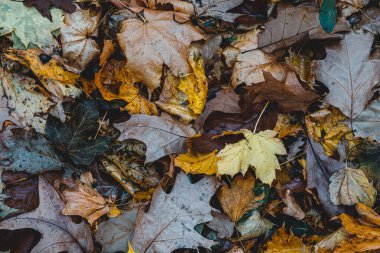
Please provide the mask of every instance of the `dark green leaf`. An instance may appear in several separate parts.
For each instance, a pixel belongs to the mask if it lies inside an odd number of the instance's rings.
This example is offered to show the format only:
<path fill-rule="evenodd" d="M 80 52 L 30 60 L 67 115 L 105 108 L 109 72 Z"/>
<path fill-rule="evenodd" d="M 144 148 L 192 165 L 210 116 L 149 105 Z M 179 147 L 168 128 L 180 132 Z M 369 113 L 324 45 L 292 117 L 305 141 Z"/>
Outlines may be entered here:
<path fill-rule="evenodd" d="M 56 149 L 63 152 L 68 155 L 75 164 L 82 165 L 87 165 L 91 163 L 96 155 L 100 154 L 107 150 L 110 139 L 109 137 L 101 137 L 94 139 L 99 127 L 98 120 L 100 116 L 97 107 L 97 102 L 90 100 L 92 101 L 86 101 L 78 105 L 70 119 L 64 123 L 61 123 L 60 120 L 50 115 L 47 120 L 45 132 L 48 137 L 53 143 Z"/>
<path fill-rule="evenodd" d="M 320 23 L 322 27 L 326 32 L 331 33 L 333 30 L 336 23 L 337 13 L 336 5 L 336 1 L 334 0 L 323 0 L 319 13 L 319 15 Z"/>

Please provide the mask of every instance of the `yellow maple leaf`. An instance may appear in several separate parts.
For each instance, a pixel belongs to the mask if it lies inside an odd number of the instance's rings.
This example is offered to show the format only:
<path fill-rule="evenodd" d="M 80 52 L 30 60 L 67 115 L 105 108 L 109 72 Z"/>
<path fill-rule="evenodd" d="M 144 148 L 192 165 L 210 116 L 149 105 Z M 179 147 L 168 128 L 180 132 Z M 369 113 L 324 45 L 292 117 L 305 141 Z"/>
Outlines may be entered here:
<path fill-rule="evenodd" d="M 311 247 L 304 244 L 303 239 L 296 236 L 295 237 L 291 230 L 290 233 L 291 234 L 287 234 L 284 225 L 282 228 L 277 231 L 276 232 L 272 237 L 270 241 L 266 243 L 266 249 L 262 252 L 273 253 L 281 253 L 285 252 L 294 253 L 307 253 L 311 252 Z"/>
<path fill-rule="evenodd" d="M 175 166 L 179 167 L 187 173 L 196 174 L 201 174 L 212 175 L 217 174 L 217 169 L 216 164 L 217 160 L 216 153 L 216 149 L 212 152 L 207 154 L 202 154 L 196 155 L 192 153 L 189 150 L 189 152 L 185 154 L 181 154 L 174 159 L 175 165 Z"/>
<path fill-rule="evenodd" d="M 247 172 L 249 165 L 253 166 L 255 171 L 256 177 L 264 183 L 271 184 L 276 177 L 275 170 L 280 168 L 276 155 L 286 155 L 286 150 L 280 139 L 276 138 L 277 132 L 270 130 L 266 130 L 258 133 L 254 133 L 246 129 L 242 129 L 240 132 L 244 134 L 245 139 L 233 144 L 226 145 L 225 148 L 220 151 L 217 156 L 220 160 L 217 162 L 217 166 L 219 174 L 225 174 L 233 176 L 239 172 L 243 172 L 243 176 Z"/>

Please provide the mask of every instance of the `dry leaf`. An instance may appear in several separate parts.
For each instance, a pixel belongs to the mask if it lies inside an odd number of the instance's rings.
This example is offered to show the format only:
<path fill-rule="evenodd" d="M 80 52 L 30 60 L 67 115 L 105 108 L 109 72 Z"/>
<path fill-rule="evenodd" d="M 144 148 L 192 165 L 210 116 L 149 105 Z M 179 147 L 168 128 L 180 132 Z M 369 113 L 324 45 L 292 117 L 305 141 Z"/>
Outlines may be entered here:
<path fill-rule="evenodd" d="M 220 19 L 229 22 L 234 22 L 235 19 L 244 14 L 232 13 L 228 13 L 228 11 L 238 6 L 243 3 L 244 0 L 192 0 L 193 4 L 194 4 L 196 13 L 198 17 L 212 17 Z"/>
<path fill-rule="evenodd" d="M 81 175 L 81 180 L 76 180 L 73 184 L 69 185 L 69 189 L 62 190 L 62 195 L 65 197 L 66 205 L 62 212 L 63 215 L 78 215 L 87 219 L 90 224 L 91 224 L 102 216 L 108 213 L 118 212 L 116 206 L 114 206 L 112 202 L 103 198 L 98 192 L 97 190 L 92 188 L 91 183 L 93 183 L 93 179 L 90 172 L 87 172 Z"/>
<path fill-rule="evenodd" d="M 291 216 L 297 219 L 297 220 L 301 220 L 305 218 L 305 216 L 306 216 L 304 212 L 301 208 L 296 202 L 292 195 L 291 196 L 291 192 L 288 188 L 288 190 L 286 190 L 283 200 L 286 206 L 286 207 L 283 208 L 283 213 L 287 215 Z"/>
<path fill-rule="evenodd" d="M 380 143 L 380 130 L 379 126 L 380 110 L 380 99 L 376 99 L 369 104 L 352 122 L 352 126 L 355 136 L 366 138 L 370 138 Z M 347 125 L 351 124 L 348 120 Z"/>
<path fill-rule="evenodd" d="M 135 231 L 135 236 L 132 242 L 134 249 L 138 252 L 171 252 L 176 249 L 181 248 L 194 248 L 200 246 L 209 248 L 215 243 L 203 237 L 194 230 L 195 225 L 202 223 L 211 221 L 212 217 L 211 213 L 212 209 L 209 202 L 217 187 L 216 178 L 206 177 L 194 184 L 190 183 L 185 173 L 181 172 L 177 177 L 173 188 L 170 194 L 166 194 L 159 185 L 154 194 L 147 214 L 142 209 L 138 214 Z"/>
<path fill-rule="evenodd" d="M 140 115 L 133 115 L 129 120 L 123 123 L 118 123 L 113 125 L 121 132 L 121 136 L 117 139 L 120 141 L 127 139 L 136 139 L 144 142 L 147 146 L 146 159 L 146 163 L 152 162 L 166 155 L 177 153 L 184 153 L 186 150 L 185 139 L 194 135 L 195 131 L 189 125 L 185 125 L 175 121 L 169 117 L 163 117 Z"/>
<path fill-rule="evenodd" d="M 374 205 L 376 198 L 377 191 L 369 181 L 362 170 L 358 169 L 349 168 L 345 168 L 331 175 L 330 180 L 329 191 L 332 202 L 336 205 L 353 205 L 360 202 L 370 207 Z"/>
<path fill-rule="evenodd" d="M 72 252 L 92 252 L 94 249 L 90 229 L 83 221 L 78 224 L 73 222 L 70 217 L 64 216 L 60 213 L 64 206 L 53 186 L 48 183 L 46 179 L 40 176 L 39 179 L 39 199 L 40 203 L 37 209 L 31 212 L 20 215 L 6 220 L 0 223 L 0 229 L 14 230 L 27 228 L 37 230 L 42 236 L 31 252 L 33 253 L 48 252 L 59 252 L 63 251 Z"/>
<path fill-rule="evenodd" d="M 271 130 L 262 131 L 257 134 L 243 128 L 240 132 L 244 134 L 245 139 L 233 144 L 229 144 L 216 155 L 219 159 L 217 165 L 219 174 L 225 174 L 233 176 L 241 171 L 244 175 L 247 171 L 250 164 L 254 167 L 256 178 L 260 179 L 262 182 L 270 185 L 276 177 L 275 170 L 279 170 L 280 166 L 276 156 L 276 154 L 281 155 L 286 155 L 286 150 L 280 139 L 274 138 L 278 133 Z"/>
<path fill-rule="evenodd" d="M 174 159 L 175 166 L 179 167 L 187 173 L 194 174 L 201 174 L 212 175 L 217 174 L 217 169 L 216 165 L 217 159 L 216 154 L 216 150 L 208 154 L 197 154 L 199 155 L 193 154 L 190 150 L 185 154 L 181 154 Z"/>
<path fill-rule="evenodd" d="M 97 37 L 101 13 L 100 9 L 97 10 L 91 9 L 83 10 L 79 9 L 71 14 L 65 14 L 64 23 L 61 28 L 61 39 L 63 55 L 69 61 L 72 66 L 77 68 L 82 71 L 88 63 L 97 57 L 100 52 L 98 45 L 92 37 Z"/>
<path fill-rule="evenodd" d="M 314 61 L 309 59 L 307 56 L 303 55 L 300 53 L 296 53 L 290 49 L 289 50 L 289 56 L 285 58 L 286 62 L 291 69 L 297 73 L 302 81 L 306 82 L 309 86 L 309 87 L 313 89 L 315 85 L 315 79 L 313 75 L 313 69 Z"/>
<path fill-rule="evenodd" d="M 300 132 L 302 131 L 302 128 L 299 122 L 297 122 L 293 124 L 291 120 L 291 116 L 288 114 L 279 114 L 277 118 L 277 120 L 275 128 L 273 130 L 279 133 L 277 137 L 282 138 L 288 136 L 295 136 Z"/>
<path fill-rule="evenodd" d="M 139 19 L 138 17 L 130 18 L 122 22 L 118 36 L 118 41 L 127 59 L 127 68 L 132 77 L 132 82 L 142 82 L 147 85 L 149 91 L 151 92 L 160 86 L 163 64 L 167 65 L 174 75 L 178 76 L 192 73 L 192 69 L 187 60 L 190 52 L 189 47 L 192 41 L 200 40 L 204 38 L 200 31 L 190 23 L 181 24 L 173 20 L 173 14 L 177 20 L 188 20 L 189 16 L 183 13 L 168 11 L 163 12 L 154 10 L 143 9 L 144 20 Z"/>
<path fill-rule="evenodd" d="M 235 223 L 231 222 L 229 216 L 215 211 L 212 211 L 211 213 L 213 217 L 213 220 L 208 223 L 207 222 L 207 226 L 217 232 L 217 237 L 220 239 L 226 238 L 230 238 L 232 235 L 234 231 Z"/>
<path fill-rule="evenodd" d="M 290 234 L 287 234 L 284 226 L 278 230 L 272 237 L 270 241 L 266 243 L 266 248 L 263 252 L 272 253 L 297 252 L 298 253 L 307 253 L 311 252 L 311 247 L 304 244 L 302 238 L 293 235 L 292 231 L 290 231 Z"/>
<path fill-rule="evenodd" d="M 327 55 L 325 59 L 317 62 L 314 67 L 315 78 L 325 84 L 329 90 L 328 94 L 325 98 L 326 102 L 340 109 L 344 115 L 352 119 L 356 118 L 364 109 L 367 103 L 372 97 L 376 89 L 374 89 L 380 80 L 380 73 L 378 70 L 380 67 L 380 59 L 370 59 L 371 46 L 374 40 L 374 35 L 370 33 L 357 34 L 352 32 L 344 36 L 346 37 L 338 43 L 326 47 Z"/>
<path fill-rule="evenodd" d="M 254 210 L 252 214 L 248 218 L 248 219 L 243 222 L 239 222 L 236 227 L 236 228 L 239 232 L 241 235 L 240 240 L 244 240 L 261 236 L 268 232 L 273 226 L 273 223 L 266 219 L 261 217 L 260 213 L 258 211 Z"/>
<path fill-rule="evenodd" d="M 219 201 L 222 207 L 224 212 L 229 215 L 231 220 L 235 222 L 239 220 L 247 211 L 254 208 L 255 196 L 253 190 L 255 183 L 255 179 L 250 172 L 244 177 L 240 174 L 234 177 L 230 187 L 226 185 L 221 186 L 219 191 L 217 195 Z"/>

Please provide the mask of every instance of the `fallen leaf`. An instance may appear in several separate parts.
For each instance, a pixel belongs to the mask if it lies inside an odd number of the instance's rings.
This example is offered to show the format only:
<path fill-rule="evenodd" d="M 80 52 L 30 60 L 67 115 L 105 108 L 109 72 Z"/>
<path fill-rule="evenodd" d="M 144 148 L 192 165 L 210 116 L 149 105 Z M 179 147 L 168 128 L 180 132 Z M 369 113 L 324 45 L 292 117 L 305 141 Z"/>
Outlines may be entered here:
<path fill-rule="evenodd" d="M 189 151 L 185 154 L 181 154 L 174 159 L 175 166 L 179 167 L 188 174 L 188 173 L 193 174 L 200 174 L 213 175 L 217 174 L 217 169 L 216 165 L 217 159 L 216 154 L 216 150 L 214 150 L 214 151 L 208 154 L 200 154 L 196 155 Z"/>
<path fill-rule="evenodd" d="M 28 132 L 22 129 L 10 129 L 8 128 L 1 133 L 0 134 L 0 153 L 2 154 L 0 158 L 0 167 L 9 171 L 22 171 L 33 174 L 42 172 L 46 170 L 59 170 L 64 166 L 58 157 L 53 148 L 48 141 L 43 138 L 43 136 L 32 131 Z"/>
<path fill-rule="evenodd" d="M 371 102 L 367 106 L 352 122 L 352 126 L 355 136 L 366 138 L 370 138 L 380 143 L 380 131 L 379 127 L 380 103 L 380 99 L 376 99 Z M 351 125 L 351 121 L 347 121 L 347 125 Z"/>
<path fill-rule="evenodd" d="M 276 79 L 269 72 L 263 72 L 265 80 L 266 81 L 247 87 L 247 92 L 245 96 L 247 104 L 258 103 L 265 101 L 269 101 L 277 103 L 281 111 L 285 112 L 296 111 L 306 111 L 309 105 L 317 100 L 318 95 L 312 91 L 304 89 L 298 80 L 294 72 L 289 72 L 285 75 L 285 79 L 281 80 Z"/>
<path fill-rule="evenodd" d="M 65 14 L 64 22 L 60 30 L 63 55 L 70 63 L 74 67 L 78 68 L 80 71 L 84 70 L 85 66 L 99 55 L 100 51 L 97 42 L 92 38 L 98 36 L 98 29 L 100 22 L 101 10 L 99 9 L 91 8 L 87 10 L 83 10 L 79 9 L 71 14 Z"/>
<path fill-rule="evenodd" d="M 308 84 L 310 88 L 314 89 L 315 85 L 315 79 L 313 75 L 313 67 L 315 62 L 308 57 L 300 53 L 296 53 L 290 49 L 289 52 L 289 56 L 285 58 L 286 62 L 291 69 L 297 73 L 300 79 Z"/>
<path fill-rule="evenodd" d="M 330 178 L 329 190 L 331 201 L 336 205 L 353 205 L 360 202 L 370 207 L 374 205 L 377 193 L 376 189 L 373 186 L 368 180 L 365 175 L 360 169 L 346 168 L 332 174 Z"/>
<path fill-rule="evenodd" d="M 304 244 L 303 239 L 296 236 L 295 237 L 292 231 L 290 231 L 290 234 L 287 234 L 284 226 L 275 232 L 270 241 L 266 243 L 266 248 L 263 252 L 274 253 L 293 252 L 306 253 L 311 252 L 311 247 Z"/>
<path fill-rule="evenodd" d="M 179 0 L 142 0 L 145 1 L 149 9 L 164 9 L 169 8 L 171 7 L 174 11 L 188 14 L 193 15 L 194 13 L 194 6 L 190 3 L 185 1 Z M 137 3 L 136 2 L 135 6 L 139 6 L 144 7 L 144 5 L 141 5 Z M 130 5 L 129 5 L 131 7 L 135 7 Z M 166 6 L 170 5 L 170 7 Z"/>
<path fill-rule="evenodd" d="M 292 217 L 296 218 L 297 220 L 301 220 L 305 218 L 305 216 L 306 216 L 304 212 L 301 208 L 297 203 L 294 198 L 291 194 L 291 192 L 289 189 L 285 192 L 283 200 L 286 206 L 286 207 L 283 208 L 283 213 Z"/>
<path fill-rule="evenodd" d="M 371 1 L 367 0 L 338 0 L 337 2 L 337 6 L 340 7 L 340 8 L 342 12 L 342 16 L 347 17 L 356 12 L 359 11 Z"/>
<path fill-rule="evenodd" d="M 273 227 L 273 223 L 266 219 L 261 217 L 260 213 L 259 212 L 255 210 L 245 221 L 241 222 L 238 223 L 236 227 L 239 232 L 241 235 L 240 239 L 244 240 L 246 239 L 258 237 L 266 233 Z"/>
<path fill-rule="evenodd" d="M 295 136 L 300 132 L 303 130 L 299 122 L 293 123 L 290 115 L 288 114 L 279 114 L 277 118 L 277 120 L 275 128 L 273 130 L 279 133 L 277 137 L 282 138 L 288 136 Z"/>
<path fill-rule="evenodd" d="M 277 134 L 277 133 L 271 130 L 262 131 L 257 134 L 243 128 L 240 132 L 244 134 L 245 139 L 233 144 L 229 144 L 216 155 L 219 159 L 217 165 L 219 174 L 226 174 L 232 176 L 240 172 L 244 175 L 247 171 L 250 164 L 254 167 L 256 178 L 260 179 L 262 182 L 270 185 L 275 178 L 275 170 L 279 170 L 280 166 L 275 154 L 282 155 L 286 155 L 286 150 L 280 139 L 274 138 Z"/>
<path fill-rule="evenodd" d="M 3 126 L 5 120 L 10 120 L 18 125 L 23 127 L 27 130 L 33 128 L 40 133 L 44 133 L 44 130 L 46 122 L 46 114 L 53 105 L 53 102 L 48 99 L 43 93 L 37 91 L 42 89 L 36 84 L 34 80 L 28 77 L 19 75 L 15 73 L 11 73 L 0 67 L 0 94 L 4 100 L 3 101 L 7 104 L 1 108 L 2 113 L 7 116 L 1 119 L 0 123 Z"/>
<path fill-rule="evenodd" d="M 73 72 L 69 71 L 65 65 L 59 60 L 51 57 L 39 49 L 31 49 L 27 50 L 7 50 L 4 55 L 9 59 L 16 61 L 24 65 L 32 70 L 33 72 L 39 79 L 46 89 L 48 91 L 54 96 L 60 99 L 63 99 L 63 97 L 76 97 L 81 94 L 81 90 L 76 87 L 77 80 L 79 79 L 79 75 Z M 46 63 L 44 59 L 49 60 Z"/>
<path fill-rule="evenodd" d="M 194 135 L 195 135 L 195 131 L 188 125 L 185 125 L 175 121 L 169 117 L 164 117 L 140 115 L 132 115 L 132 117 L 127 121 L 123 123 L 118 123 L 113 125 L 122 133 L 118 139 L 120 141 L 127 139 L 136 139 L 144 142 L 147 146 L 146 159 L 145 163 L 152 162 L 166 155 L 177 153 L 184 153 L 186 150 L 185 139 Z"/>
<path fill-rule="evenodd" d="M 319 17 L 320 23 L 322 27 L 327 33 L 331 33 L 333 30 L 336 23 L 337 17 L 336 1 L 334 0 L 322 0 L 322 3 L 320 7 L 319 13 Z"/>
<path fill-rule="evenodd" d="M 10 0 L 2 0 L 0 4 L 0 13 L 2 14 L 0 17 L 0 34 L 12 33 L 14 48 L 24 49 L 30 47 L 34 44 L 41 48 L 55 44 L 52 32 L 59 29 L 63 20 L 62 11 L 54 8 L 50 10 L 52 17 L 52 22 L 41 16 L 39 12 L 35 8 L 31 8 L 24 6 L 23 2 L 19 2 Z"/>
<path fill-rule="evenodd" d="M 229 22 L 234 22 L 236 18 L 244 14 L 233 13 L 229 13 L 228 11 L 243 3 L 244 0 L 199 0 L 201 1 L 196 0 L 192 0 L 193 3 L 195 7 L 195 11 L 197 15 L 197 17 L 211 17 L 223 20 Z"/>
<path fill-rule="evenodd" d="M 0 223 L 0 229 L 16 230 L 17 229 L 29 228 L 37 230 L 42 236 L 41 238 L 31 251 L 33 253 L 45 251 L 60 252 L 60 251 L 79 252 L 92 252 L 94 249 L 90 230 L 84 222 L 74 223 L 69 217 L 61 215 L 61 211 L 64 207 L 63 203 L 60 199 L 58 194 L 53 187 L 41 175 L 39 178 L 39 197 L 40 203 L 37 209 L 31 212 L 27 213 L 5 220 Z"/>
<path fill-rule="evenodd" d="M 56 149 L 68 155 L 75 164 L 87 165 L 91 163 L 96 155 L 103 153 L 108 147 L 110 141 L 109 137 L 104 136 L 96 138 L 99 127 L 98 120 L 100 117 L 95 100 L 90 100 L 83 102 L 76 107 L 71 118 L 64 123 L 63 123 L 58 119 L 50 115 L 47 120 L 45 131 L 48 138 L 53 144 Z"/>
<path fill-rule="evenodd" d="M 126 61 L 111 58 L 112 54 L 114 54 L 116 49 L 111 40 L 105 40 L 103 51 L 100 57 L 100 62 L 101 68 L 97 74 L 96 72 L 94 81 L 104 99 L 109 101 L 119 99 L 126 101 L 128 103 L 126 108 L 130 114 L 141 114 L 154 115 L 158 114 L 156 106 L 143 96 L 137 85 L 133 83 L 127 68 Z"/>
<path fill-rule="evenodd" d="M 255 185 L 255 179 L 250 172 L 244 177 L 240 175 L 235 176 L 232 182 L 230 188 L 226 185 L 221 186 L 217 194 L 218 199 L 222 207 L 224 212 L 229 215 L 230 219 L 234 222 L 238 221 L 247 211 L 254 208 L 257 200 L 254 194 L 253 189 Z"/>
<path fill-rule="evenodd" d="M 188 15 L 183 13 L 168 11 L 163 12 L 154 10 L 143 9 L 144 20 L 141 20 L 137 17 L 130 18 L 122 22 L 117 38 L 120 45 L 127 59 L 127 68 L 132 77 L 132 82 L 142 82 L 147 85 L 149 91 L 151 92 L 160 86 L 163 64 L 167 65 L 174 75 L 178 76 L 192 73 L 191 67 L 187 60 L 190 52 L 189 47 L 192 41 L 200 40 L 204 38 L 201 32 L 190 23 L 180 24 L 173 19 L 174 15 L 177 20 L 188 20 Z M 177 38 L 173 42 L 172 38 Z M 146 69 L 144 66 L 150 66 Z"/>
<path fill-rule="evenodd" d="M 357 34 L 352 32 L 344 36 L 346 37 L 338 43 L 326 47 L 327 55 L 325 59 L 317 62 L 314 67 L 315 78 L 325 84 L 329 90 L 328 94 L 325 98 L 325 102 L 339 108 L 343 114 L 352 119 L 356 118 L 364 109 L 367 103 L 372 97 L 376 90 L 375 87 L 380 80 L 380 73 L 376 70 L 380 68 L 380 61 L 377 59 L 370 59 L 371 47 L 374 39 L 374 35 L 370 33 Z"/>
<path fill-rule="evenodd" d="M 203 237 L 194 230 L 195 225 L 211 221 L 212 217 L 211 213 L 212 209 L 209 202 L 217 187 L 216 179 L 210 177 L 206 177 L 194 184 L 190 184 L 185 173 L 181 172 L 177 177 L 173 188 L 170 194 L 166 194 L 159 186 L 153 196 L 149 211 L 145 214 L 143 210 L 139 211 L 136 223 L 135 236 L 132 242 L 134 249 L 138 252 L 170 252 L 178 248 L 194 248 L 198 246 L 209 248 L 215 243 Z"/>
<path fill-rule="evenodd" d="M 295 7 L 289 3 L 279 3 L 277 7 L 277 19 L 270 19 L 265 25 L 265 31 L 259 34 L 259 38 L 258 47 L 267 52 L 272 52 L 278 49 L 288 47 L 302 41 L 314 39 L 342 38 L 342 36 L 334 33 L 350 30 L 348 24 L 343 21 L 337 23 L 334 31 L 330 34 L 326 33 L 322 28 L 320 24 L 318 10 L 312 6 L 300 5 Z"/>
<path fill-rule="evenodd" d="M 100 195 L 97 190 L 92 188 L 91 184 L 94 183 L 92 176 L 90 172 L 86 172 L 82 174 L 80 180 L 76 180 L 69 184 L 68 183 L 68 188 L 62 191 L 62 194 L 66 203 L 66 207 L 60 212 L 64 215 L 77 215 L 87 219 L 91 226 L 97 219 L 98 219 L 102 216 L 109 213 L 113 212 L 120 213 L 115 206 L 111 200 L 107 200 Z M 66 182 L 62 182 L 61 184 L 66 185 Z"/>
<path fill-rule="evenodd" d="M 207 226 L 217 232 L 217 237 L 220 239 L 226 238 L 230 238 L 232 235 L 234 231 L 235 223 L 231 222 L 229 216 L 215 211 L 211 211 L 212 217 L 213 215 L 213 220 L 208 223 L 207 222 Z"/>
<path fill-rule="evenodd" d="M 52 15 L 50 9 L 53 6 L 57 8 L 61 9 L 69 13 L 73 13 L 76 9 L 76 7 L 73 3 L 73 0 L 43 0 L 45 1 L 39 0 L 26 0 L 22 2 L 25 6 L 30 7 L 34 6 L 41 14 L 43 16 L 49 19 L 50 20 L 52 20 Z"/>

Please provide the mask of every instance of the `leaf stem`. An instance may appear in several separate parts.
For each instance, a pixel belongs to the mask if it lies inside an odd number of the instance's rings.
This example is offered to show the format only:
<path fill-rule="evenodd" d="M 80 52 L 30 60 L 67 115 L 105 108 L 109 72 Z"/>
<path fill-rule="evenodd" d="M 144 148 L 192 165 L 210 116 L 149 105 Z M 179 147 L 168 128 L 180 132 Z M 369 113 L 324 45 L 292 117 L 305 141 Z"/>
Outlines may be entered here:
<path fill-rule="evenodd" d="M 264 112 L 269 104 L 269 100 L 265 105 L 258 118 L 255 125 L 253 133 L 256 133 L 256 130 L 259 122 Z"/>

